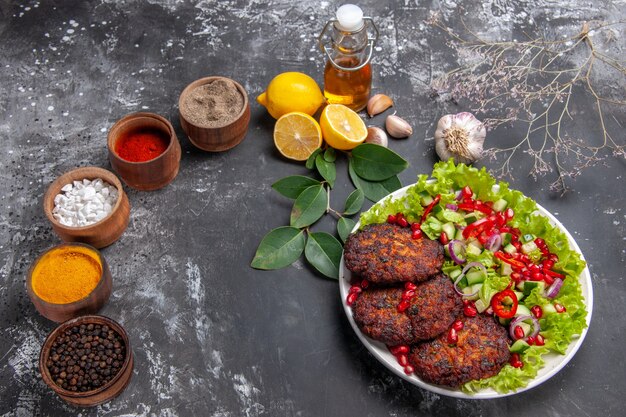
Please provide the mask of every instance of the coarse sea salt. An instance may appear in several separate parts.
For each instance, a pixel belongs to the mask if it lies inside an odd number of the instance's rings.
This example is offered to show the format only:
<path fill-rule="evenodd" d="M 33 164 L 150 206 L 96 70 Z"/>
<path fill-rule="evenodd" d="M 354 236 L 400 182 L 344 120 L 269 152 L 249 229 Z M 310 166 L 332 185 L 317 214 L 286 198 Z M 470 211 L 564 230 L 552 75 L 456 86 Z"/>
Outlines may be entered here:
<path fill-rule="evenodd" d="M 56 195 L 54 200 L 55 206 L 52 212 L 54 218 L 62 224 L 66 226 L 75 227 L 81 227 L 90 225 L 96 223 L 109 215 L 116 203 L 118 198 L 118 193 L 117 189 L 100 178 L 92 180 L 85 179 L 64 185 L 61 189 L 62 193 Z"/>

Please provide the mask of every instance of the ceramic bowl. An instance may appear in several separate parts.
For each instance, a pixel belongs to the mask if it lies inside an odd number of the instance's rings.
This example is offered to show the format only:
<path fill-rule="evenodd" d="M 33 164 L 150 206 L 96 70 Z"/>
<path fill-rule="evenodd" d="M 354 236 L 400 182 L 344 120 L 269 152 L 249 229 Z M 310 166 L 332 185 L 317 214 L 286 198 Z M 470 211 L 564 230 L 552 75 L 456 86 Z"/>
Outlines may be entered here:
<path fill-rule="evenodd" d="M 151 113 L 140 112 L 127 115 L 115 123 L 109 131 L 107 141 L 109 157 L 112 167 L 127 185 L 137 190 L 148 191 L 160 189 L 171 183 L 178 174 L 181 156 L 181 147 L 171 123 L 162 116 Z M 144 129 L 155 129 L 161 131 L 169 140 L 168 146 L 163 153 L 151 160 L 139 162 L 132 162 L 120 157 L 115 150 L 117 142 L 126 134 Z"/>
<path fill-rule="evenodd" d="M 128 385 L 132 375 L 134 363 L 134 357 L 127 333 L 122 326 L 113 320 L 103 316 L 92 315 L 79 317 L 65 322 L 56 327 L 47 337 L 40 351 L 39 366 L 43 381 L 62 399 L 68 403 L 76 406 L 85 407 L 95 406 L 111 400 L 122 392 Z M 76 392 L 65 389 L 58 385 L 54 382 L 46 364 L 49 359 L 52 345 L 58 335 L 67 329 L 82 324 L 99 324 L 108 326 L 121 336 L 125 347 L 126 353 L 124 361 L 119 371 L 114 378 L 104 385 L 94 390 L 83 392 Z"/>
<path fill-rule="evenodd" d="M 43 200 L 44 211 L 54 230 L 61 239 L 66 242 L 82 242 L 98 248 L 106 247 L 118 239 L 122 235 L 128 224 L 130 215 L 130 206 L 128 198 L 119 179 L 110 171 L 96 167 L 81 167 L 68 172 L 57 178 L 48 188 Z M 118 199 L 110 214 L 95 224 L 79 227 L 72 227 L 61 224 L 52 214 L 55 205 L 54 200 L 57 194 L 61 194 L 61 188 L 67 184 L 85 179 L 92 179 L 100 178 L 117 188 L 118 194 Z"/>
<path fill-rule="evenodd" d="M 201 149 L 207 151 L 215 152 L 224 151 L 232 148 L 239 144 L 245 137 L 247 132 L 250 119 L 250 107 L 247 93 L 241 85 L 233 80 L 225 77 L 215 76 L 211 76 L 196 80 L 187 86 L 180 95 L 179 102 L 179 112 L 181 125 L 192 144 Z M 237 115 L 234 120 L 224 123 L 213 125 L 201 125 L 193 123 L 185 113 L 183 104 L 193 90 L 196 88 L 220 79 L 232 82 L 237 88 L 243 97 L 243 105 L 241 110 Z"/>
<path fill-rule="evenodd" d="M 39 256 L 29 269 L 26 281 L 27 292 L 33 304 L 39 313 L 50 320 L 57 322 L 62 322 L 83 315 L 96 313 L 105 305 L 109 298 L 112 290 L 112 276 L 106 260 L 98 250 L 88 245 L 80 243 L 65 243 L 49 249 Z M 76 250 L 91 255 L 101 267 L 101 276 L 96 286 L 88 295 L 81 299 L 73 302 L 60 304 L 52 303 L 41 298 L 33 289 L 33 273 L 37 265 L 46 257 L 51 255 L 56 251 L 62 250 L 66 248 L 76 248 Z"/>

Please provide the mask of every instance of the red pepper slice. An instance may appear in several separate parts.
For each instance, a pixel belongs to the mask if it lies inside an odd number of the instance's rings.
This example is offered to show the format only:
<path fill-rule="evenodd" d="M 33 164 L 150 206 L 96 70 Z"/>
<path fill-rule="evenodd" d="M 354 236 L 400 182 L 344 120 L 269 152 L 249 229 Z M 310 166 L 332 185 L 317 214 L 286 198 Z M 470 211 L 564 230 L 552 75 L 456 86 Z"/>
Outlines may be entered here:
<path fill-rule="evenodd" d="M 458 209 L 468 212 L 473 212 L 474 210 L 474 204 L 470 202 L 465 202 L 457 205 L 458 207 Z"/>
<path fill-rule="evenodd" d="M 516 295 L 512 290 L 508 288 L 504 290 L 497 293 L 492 297 L 491 302 L 491 306 L 494 313 L 499 317 L 507 319 L 512 318 L 515 314 L 517 310 L 518 304 L 518 300 Z M 504 300 L 508 298 L 512 299 L 512 305 L 504 304 Z"/>
<path fill-rule="evenodd" d="M 548 275 L 554 278 L 556 278 L 565 279 L 565 275 L 561 274 L 546 268 L 543 269 L 544 274 Z"/>
<path fill-rule="evenodd" d="M 428 215 L 432 210 L 436 204 L 438 204 L 441 198 L 441 194 L 437 194 L 434 198 L 432 202 L 428 205 L 424 211 L 424 212 L 421 217 L 420 223 L 423 223 Z"/>
<path fill-rule="evenodd" d="M 485 230 L 491 229 L 494 225 L 494 222 L 490 219 L 485 217 L 474 222 L 465 227 L 462 232 L 465 239 L 469 239 L 471 237 L 475 237 Z"/>
<path fill-rule="evenodd" d="M 474 206 L 474 209 L 487 215 L 491 215 L 493 212 L 493 210 L 489 207 L 483 203 L 479 201 L 478 200 Z"/>
<path fill-rule="evenodd" d="M 523 262 L 510 258 L 507 257 L 503 252 L 499 251 L 494 253 L 494 256 L 504 262 L 509 264 L 510 265 L 519 269 L 526 267 L 526 266 Z"/>

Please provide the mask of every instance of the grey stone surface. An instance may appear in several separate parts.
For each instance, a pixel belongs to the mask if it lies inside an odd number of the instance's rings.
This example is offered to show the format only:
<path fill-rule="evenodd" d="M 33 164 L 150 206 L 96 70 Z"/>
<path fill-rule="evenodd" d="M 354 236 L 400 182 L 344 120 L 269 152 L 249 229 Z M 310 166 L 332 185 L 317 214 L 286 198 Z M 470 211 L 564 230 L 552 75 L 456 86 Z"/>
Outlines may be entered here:
<path fill-rule="evenodd" d="M 302 261 L 281 271 L 261 272 L 248 267 L 259 241 L 269 229 L 288 223 L 290 203 L 272 191 L 269 184 L 286 175 L 307 172 L 303 166 L 284 160 L 272 146 L 272 119 L 254 100 L 275 74 L 288 70 L 306 72 L 322 83 L 323 60 L 315 38 L 339 2 L 244 1 L 104 0 L 84 2 L 0 1 L 0 416 L 62 415 L 149 416 L 407 416 L 411 415 L 484 416 L 620 416 L 626 384 L 623 357 L 626 328 L 622 307 L 626 299 L 624 159 L 608 158 L 606 164 L 590 168 L 570 183 L 573 190 L 562 197 L 550 192 L 551 175 L 536 180 L 525 176 L 531 159 L 522 155 L 513 161 L 515 176 L 507 180 L 556 215 L 576 238 L 592 272 L 595 299 L 592 323 L 582 348 L 566 367 L 542 386 L 518 395 L 487 401 L 457 400 L 429 393 L 397 378 L 374 359 L 360 343 L 345 319 L 336 282 L 322 278 Z M 120 397 L 95 409 L 79 410 L 64 404 L 42 383 L 37 367 L 39 347 L 54 325 L 39 315 L 28 299 L 24 285 L 27 268 L 40 253 L 59 242 L 43 214 L 41 204 L 46 187 L 61 173 L 78 166 L 94 165 L 110 169 L 106 149 L 106 132 L 118 118 L 135 111 L 152 111 L 172 120 L 183 148 L 180 174 L 170 186 L 152 193 L 127 189 L 132 208 L 129 227 L 119 241 L 103 250 L 114 276 L 114 292 L 101 313 L 121 322 L 128 331 L 136 358 L 133 381 Z M 365 1 L 359 3 L 381 28 L 381 40 L 374 61 L 374 92 L 384 92 L 396 98 L 395 111 L 411 123 L 415 132 L 408 140 L 392 140 L 389 146 L 407 158 L 412 166 L 400 175 L 404 185 L 414 181 L 417 174 L 429 172 L 436 159 L 432 135 L 437 119 L 445 113 L 465 110 L 464 103 L 437 102 L 428 96 L 431 77 L 453 67 L 457 57 L 440 31 L 423 23 L 431 12 L 439 12 L 447 24 L 460 29 L 460 15 L 475 30 L 493 38 L 516 39 L 531 33 L 575 35 L 586 20 L 618 21 L 626 18 L 624 1 L 431 0 L 395 2 Z M 252 100 L 252 116 L 247 139 L 231 151 L 212 155 L 195 149 L 182 132 L 177 114 L 177 97 L 187 83 L 206 75 L 227 75 L 244 85 Z M 342 161 L 332 203 L 338 206 L 352 190 Z M 523 134 L 523 126 L 512 125 L 489 133 L 487 145 Z M 574 98 L 578 116 L 585 119 L 595 108 L 582 92 Z M 579 122 L 580 137 L 600 138 L 596 127 Z M 314 229 L 332 231 L 334 222 L 323 220 Z M 624 33 L 622 25 L 614 41 L 624 51 Z M 624 91 L 624 78 L 605 80 Z M 624 112 L 614 114 L 614 121 L 625 126 Z M 496 169 L 497 163 L 488 160 L 477 165 Z M 384 119 L 381 115 L 367 122 L 381 126 Z"/>

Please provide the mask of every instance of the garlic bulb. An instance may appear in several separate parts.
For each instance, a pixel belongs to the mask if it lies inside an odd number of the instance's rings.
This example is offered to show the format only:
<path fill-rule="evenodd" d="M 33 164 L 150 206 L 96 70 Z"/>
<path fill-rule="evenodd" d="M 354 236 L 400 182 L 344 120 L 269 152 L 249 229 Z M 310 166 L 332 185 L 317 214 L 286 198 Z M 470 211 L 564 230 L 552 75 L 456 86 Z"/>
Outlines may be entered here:
<path fill-rule="evenodd" d="M 371 143 L 380 145 L 386 147 L 388 146 L 388 141 L 387 134 L 381 129 L 377 127 L 368 127 L 367 130 L 368 134 L 365 140 L 365 143 Z"/>
<path fill-rule="evenodd" d="M 436 144 L 435 145 L 437 155 L 443 160 L 447 160 L 453 156 L 455 163 L 463 163 L 468 164 L 473 162 L 481 157 L 486 133 L 486 128 L 482 122 L 476 119 L 474 115 L 468 112 L 463 112 L 453 115 L 451 114 L 443 116 L 439 121 L 434 135 Z"/>

